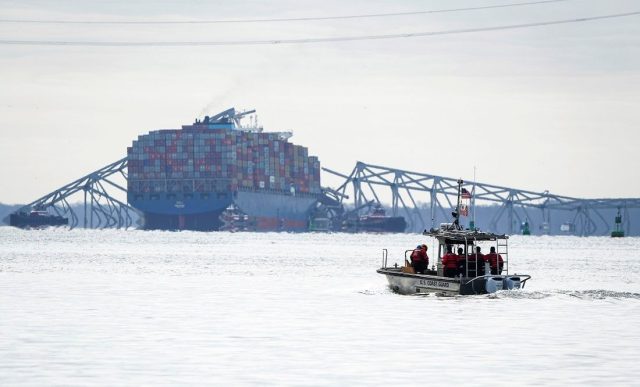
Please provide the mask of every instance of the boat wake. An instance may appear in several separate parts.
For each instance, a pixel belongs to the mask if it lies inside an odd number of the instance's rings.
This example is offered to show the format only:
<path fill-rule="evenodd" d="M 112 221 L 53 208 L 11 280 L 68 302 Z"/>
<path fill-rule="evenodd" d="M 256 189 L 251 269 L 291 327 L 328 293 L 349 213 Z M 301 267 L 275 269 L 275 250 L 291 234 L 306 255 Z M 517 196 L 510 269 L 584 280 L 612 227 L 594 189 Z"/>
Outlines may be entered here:
<path fill-rule="evenodd" d="M 572 297 L 583 299 L 598 299 L 598 300 L 611 298 L 616 299 L 633 299 L 640 300 L 640 293 L 628 292 L 622 292 L 606 290 L 599 289 L 601 290 L 594 290 L 572 291 L 558 291 L 559 294 L 563 294 Z"/>
<path fill-rule="evenodd" d="M 640 293 L 630 292 L 623 292 L 600 289 L 595 289 L 593 290 L 560 290 L 538 291 L 502 291 L 488 296 L 489 298 L 506 299 L 543 299 L 551 297 L 568 297 L 586 300 L 626 299 L 640 300 Z"/>
<path fill-rule="evenodd" d="M 391 290 L 387 288 L 383 290 L 371 290 L 367 289 L 358 291 L 358 293 L 365 295 L 381 295 L 390 293 L 392 291 Z"/>

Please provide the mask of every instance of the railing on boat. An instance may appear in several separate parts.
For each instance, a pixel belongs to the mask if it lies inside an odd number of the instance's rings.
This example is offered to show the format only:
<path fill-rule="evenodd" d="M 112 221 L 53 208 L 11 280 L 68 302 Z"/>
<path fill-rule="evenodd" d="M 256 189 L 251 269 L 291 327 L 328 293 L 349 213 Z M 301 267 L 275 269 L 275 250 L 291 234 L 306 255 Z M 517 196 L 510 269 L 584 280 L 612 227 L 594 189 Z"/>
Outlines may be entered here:
<path fill-rule="evenodd" d="M 382 250 L 382 264 L 381 268 L 387 268 L 388 258 L 388 249 L 384 248 Z M 404 255 L 405 263 L 409 261 L 408 260 L 407 254 L 411 252 L 413 252 L 413 250 L 405 250 Z M 397 264 L 396 262 L 396 266 L 397 268 Z"/>
<path fill-rule="evenodd" d="M 386 268 L 387 266 L 388 252 L 389 251 L 385 248 L 382 249 L 383 254 L 382 259 L 382 268 Z"/>

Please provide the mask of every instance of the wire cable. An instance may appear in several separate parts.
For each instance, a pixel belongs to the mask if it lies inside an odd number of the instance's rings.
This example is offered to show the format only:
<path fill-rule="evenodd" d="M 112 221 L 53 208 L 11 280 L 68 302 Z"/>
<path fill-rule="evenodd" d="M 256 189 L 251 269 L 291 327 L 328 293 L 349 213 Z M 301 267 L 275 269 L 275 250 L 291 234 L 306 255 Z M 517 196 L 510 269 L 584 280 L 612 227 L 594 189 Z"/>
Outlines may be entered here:
<path fill-rule="evenodd" d="M 279 18 L 249 19 L 213 20 L 186 20 L 182 21 L 176 20 L 154 21 L 135 20 L 129 21 L 113 21 L 69 20 L 49 20 L 41 19 L 37 20 L 21 19 L 0 19 L 0 23 L 21 23 L 44 24 L 210 24 L 233 23 L 249 23 L 282 22 L 311 21 L 349 19 L 390 17 L 442 13 L 483 10 L 490 9 L 524 6 L 563 2 L 568 0 L 540 0 L 529 2 L 513 3 L 461 8 L 430 10 L 389 13 L 369 14 L 316 17 Z"/>
<path fill-rule="evenodd" d="M 617 18 L 640 15 L 640 11 L 561 20 L 508 25 L 451 30 L 374 35 L 315 38 L 283 39 L 255 40 L 205 41 L 155 41 L 143 42 L 121 41 L 60 41 L 38 40 L 33 41 L 25 40 L 0 40 L 0 45 L 56 46 L 85 46 L 108 47 L 168 47 L 191 46 L 239 46 L 262 45 L 291 44 L 303 44 L 357 41 L 408 38 L 470 33 L 519 29 L 599 20 Z"/>

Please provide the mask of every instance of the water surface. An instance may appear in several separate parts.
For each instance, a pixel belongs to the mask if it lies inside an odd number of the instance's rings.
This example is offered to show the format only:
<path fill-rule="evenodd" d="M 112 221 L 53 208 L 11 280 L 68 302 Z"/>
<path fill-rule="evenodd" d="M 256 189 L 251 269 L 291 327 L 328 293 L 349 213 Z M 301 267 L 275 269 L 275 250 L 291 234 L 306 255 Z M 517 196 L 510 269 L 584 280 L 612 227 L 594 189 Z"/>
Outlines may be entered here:
<path fill-rule="evenodd" d="M 489 385 L 540 384 L 633 385 L 640 381 L 640 325 L 640 238 L 511 237 L 511 271 L 533 275 L 524 290 L 491 295 L 458 297 L 402 296 L 389 291 L 385 278 L 374 272 L 381 262 L 381 248 L 389 248 L 391 261 L 399 261 L 404 250 L 426 241 L 432 256 L 433 243 L 419 235 L 152 232 L 107 230 L 63 230 L 25 231 L 3 226 L 0 230 L 0 385 L 145 385 L 172 384 L 361 385 L 474 384 Z"/>

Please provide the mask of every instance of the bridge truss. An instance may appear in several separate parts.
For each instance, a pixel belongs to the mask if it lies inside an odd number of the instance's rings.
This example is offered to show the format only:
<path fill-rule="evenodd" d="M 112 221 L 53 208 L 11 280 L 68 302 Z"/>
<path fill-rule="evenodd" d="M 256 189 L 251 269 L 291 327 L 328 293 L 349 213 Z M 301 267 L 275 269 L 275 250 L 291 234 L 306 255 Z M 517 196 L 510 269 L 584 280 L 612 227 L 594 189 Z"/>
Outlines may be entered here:
<path fill-rule="evenodd" d="M 334 215 L 343 213 L 343 206 L 354 206 L 352 211 L 361 212 L 371 208 L 372 204 L 382 204 L 384 195 L 390 195 L 392 216 L 403 216 L 407 222 L 409 231 L 421 231 L 451 220 L 451 211 L 455 208 L 457 197 L 457 179 L 357 162 L 351 173 L 346 175 L 324 168 L 327 172 L 343 178 L 344 182 L 336 189 L 330 190 L 330 195 L 325 194 L 325 205 Z M 540 215 L 543 223 L 551 223 L 551 211 L 567 211 L 570 215 L 570 223 L 576 228 L 571 232 L 583 236 L 608 234 L 612 228 L 602 212 L 608 210 L 620 210 L 623 220 L 623 228 L 628 236 L 630 227 L 630 209 L 640 209 L 640 198 L 600 199 L 583 199 L 552 194 L 547 191 L 535 192 L 465 180 L 463 185 L 472 195 L 472 207 L 479 205 L 496 205 L 486 231 L 516 233 L 516 225 L 533 218 L 534 210 Z M 47 211 L 53 214 L 69 218 L 69 227 L 73 228 L 80 225 L 86 228 L 131 228 L 139 213 L 117 195 L 126 197 L 127 189 L 117 180 L 127 179 L 127 158 L 123 158 L 66 185 L 20 208 L 17 212 Z M 506 219 L 507 225 L 506 230 L 499 227 Z M 79 207 L 83 209 L 81 219 L 77 212 Z M 73 206 L 70 202 L 82 202 Z"/>
<path fill-rule="evenodd" d="M 381 203 L 382 194 L 391 195 L 391 210 L 394 216 L 403 216 L 408 224 L 408 230 L 417 231 L 434 227 L 443 222 L 451 222 L 451 212 L 456 206 L 458 191 L 457 179 L 397 169 L 358 162 L 348 176 L 323 167 L 326 172 L 342 177 L 346 180 L 335 190 L 344 204 L 352 204 L 356 209 L 371 201 Z M 624 221 L 623 227 L 628 234 L 630 228 L 629 209 L 640 208 L 640 198 L 604 199 L 583 199 L 551 194 L 547 191 L 535 192 L 465 180 L 463 187 L 471 193 L 472 207 L 476 205 L 494 205 L 498 206 L 488 226 L 488 231 L 514 233 L 516 225 L 531 220 L 533 211 L 541 211 L 543 222 L 550 224 L 552 210 L 569 211 L 572 215 L 570 224 L 576 229 L 571 232 L 583 236 L 608 234 L 611 230 L 611 225 L 602 214 L 602 210 L 617 209 L 621 211 Z M 505 217 L 508 221 L 506 230 L 500 230 L 499 224 Z M 350 198 L 350 193 L 353 203 L 346 203 Z"/>
<path fill-rule="evenodd" d="M 127 228 L 132 226 L 137 213 L 135 209 L 123 201 L 116 198 L 117 193 L 126 198 L 127 189 L 117 182 L 123 178 L 126 183 L 127 173 L 127 158 L 123 158 L 66 185 L 20 208 L 15 212 L 45 211 L 60 216 L 68 218 L 70 228 L 77 227 L 81 223 L 84 228 Z M 82 215 L 82 224 L 77 213 L 79 206 L 69 203 L 81 197 Z"/>

